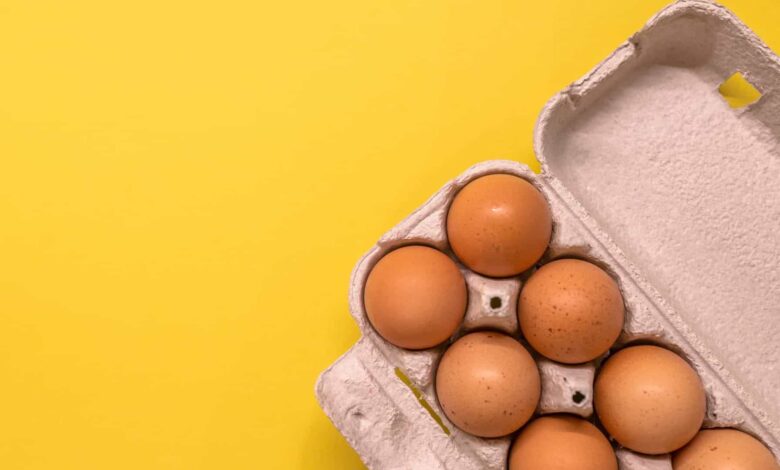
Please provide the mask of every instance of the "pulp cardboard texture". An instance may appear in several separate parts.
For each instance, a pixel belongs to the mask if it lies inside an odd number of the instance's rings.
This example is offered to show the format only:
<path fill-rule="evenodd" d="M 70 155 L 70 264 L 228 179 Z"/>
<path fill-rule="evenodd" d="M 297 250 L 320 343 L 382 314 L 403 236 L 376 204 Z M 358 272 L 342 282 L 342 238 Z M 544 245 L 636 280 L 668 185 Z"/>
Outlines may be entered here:
<path fill-rule="evenodd" d="M 546 197 L 554 215 L 553 239 L 542 262 L 564 256 L 580 257 L 600 265 L 618 280 L 626 304 L 626 322 L 616 348 L 638 340 L 660 344 L 680 353 L 700 373 L 707 395 L 706 427 L 735 427 L 755 435 L 780 456 L 780 255 L 780 60 L 729 11 L 713 3 L 698 0 L 673 3 L 650 20 L 648 24 L 588 74 L 551 99 L 541 113 L 534 135 L 535 150 L 543 169 L 539 176 L 515 161 L 490 161 L 474 166 L 442 188 L 420 208 L 382 237 L 354 268 L 349 295 L 351 311 L 364 337 L 321 375 L 315 389 L 322 408 L 371 469 L 505 469 L 511 437 L 487 440 L 463 433 L 447 420 L 437 402 L 433 383 L 437 362 L 447 345 L 424 351 L 405 351 L 386 342 L 370 327 L 361 297 L 368 272 L 385 253 L 400 246 L 418 243 L 434 246 L 451 255 L 445 229 L 446 211 L 456 192 L 474 178 L 491 173 L 511 173 L 532 182 Z M 526 274 L 508 279 L 488 279 L 461 266 L 469 287 L 469 302 L 463 325 L 453 339 L 477 328 L 494 328 L 517 336 L 516 301 Z M 593 419 L 592 388 L 597 362 L 569 367 L 537 357 L 542 379 L 542 395 L 538 413 L 568 412 Z M 758 102 L 741 109 L 731 108 L 717 92 L 719 84 L 738 70 L 764 95 Z M 617 448 L 621 470 L 671 470 L 669 456 L 650 457 Z M 396 368 L 409 378 L 451 433 L 446 434 L 397 375 Z"/>

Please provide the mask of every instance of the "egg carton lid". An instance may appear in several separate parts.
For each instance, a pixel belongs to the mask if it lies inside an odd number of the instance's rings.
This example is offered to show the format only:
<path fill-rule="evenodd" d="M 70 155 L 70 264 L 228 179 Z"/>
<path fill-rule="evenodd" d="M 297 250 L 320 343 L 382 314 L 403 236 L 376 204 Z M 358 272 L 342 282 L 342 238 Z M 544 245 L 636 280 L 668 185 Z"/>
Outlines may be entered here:
<path fill-rule="evenodd" d="M 718 4 L 700 0 L 681 0 L 663 9 L 643 28 L 585 76 L 552 98 L 541 112 L 534 133 L 534 145 L 544 178 L 607 250 L 667 316 L 669 328 L 676 330 L 709 364 L 766 428 L 775 430 L 780 421 L 780 189 L 780 59 L 732 13 Z M 739 73 L 762 94 L 759 100 L 743 108 L 732 108 L 719 92 L 719 86 L 734 73 Z"/>

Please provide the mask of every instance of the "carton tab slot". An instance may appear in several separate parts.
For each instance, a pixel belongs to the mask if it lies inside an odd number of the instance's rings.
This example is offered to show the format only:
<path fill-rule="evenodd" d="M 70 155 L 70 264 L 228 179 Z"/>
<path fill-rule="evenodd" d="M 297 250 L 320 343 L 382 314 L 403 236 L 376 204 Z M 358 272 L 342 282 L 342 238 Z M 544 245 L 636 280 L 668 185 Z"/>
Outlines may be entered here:
<path fill-rule="evenodd" d="M 719 86 L 718 91 L 732 108 L 742 108 L 758 101 L 762 96 L 761 92 L 754 86 L 739 72 L 735 72 Z"/>

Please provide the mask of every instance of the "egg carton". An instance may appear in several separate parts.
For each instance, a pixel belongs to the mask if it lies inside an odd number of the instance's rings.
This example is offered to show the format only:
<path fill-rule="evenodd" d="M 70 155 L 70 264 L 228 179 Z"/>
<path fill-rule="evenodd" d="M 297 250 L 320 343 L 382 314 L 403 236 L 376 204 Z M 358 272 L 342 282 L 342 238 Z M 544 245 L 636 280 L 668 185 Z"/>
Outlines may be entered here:
<path fill-rule="evenodd" d="M 696 369 L 708 395 L 705 427 L 734 427 L 755 435 L 780 457 L 780 142 L 780 60 L 749 29 L 724 7 L 702 0 L 681 0 L 667 7 L 588 74 L 552 98 L 542 110 L 534 134 L 534 147 L 543 171 L 538 175 L 517 162 L 497 160 L 476 165 L 448 183 L 412 214 L 384 235 L 354 268 L 349 291 L 349 308 L 361 331 L 361 340 L 319 376 L 315 393 L 323 409 L 370 469 L 505 469 L 511 438 L 483 439 L 461 431 L 448 421 L 437 401 L 433 384 L 437 363 L 447 345 L 420 351 L 402 350 L 383 340 L 368 323 L 362 297 L 367 274 L 387 251 L 409 244 L 428 244 L 454 257 L 447 241 L 445 220 L 450 201 L 465 184 L 482 175 L 505 172 L 528 180 L 544 194 L 553 212 L 553 236 L 541 263 L 560 257 L 578 257 L 598 264 L 619 282 L 626 306 L 626 321 L 616 349 L 632 342 L 652 342 L 676 351 Z M 502 279 L 486 278 L 459 265 L 468 283 L 469 301 L 463 324 L 453 339 L 475 329 L 493 328 L 519 337 L 516 313 L 517 296 L 528 274 Z M 593 419 L 593 380 L 599 360 L 581 365 L 562 365 L 536 356 L 543 382 L 538 414 L 565 412 Z M 719 84 L 738 71 L 763 94 L 757 102 L 740 109 L 731 108 L 718 92 Z M 670 456 L 647 456 L 616 447 L 621 470 L 671 470 Z"/>

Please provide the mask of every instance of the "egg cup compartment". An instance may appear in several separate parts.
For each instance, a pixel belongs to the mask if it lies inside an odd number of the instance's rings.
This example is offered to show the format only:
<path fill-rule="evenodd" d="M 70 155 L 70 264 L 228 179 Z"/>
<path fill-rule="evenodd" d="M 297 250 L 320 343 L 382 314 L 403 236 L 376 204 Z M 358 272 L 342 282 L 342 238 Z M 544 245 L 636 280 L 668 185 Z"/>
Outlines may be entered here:
<path fill-rule="evenodd" d="M 780 387 L 780 373 L 762 369 L 762 363 L 780 363 L 780 324 L 774 316 L 780 301 L 780 251 L 777 236 L 780 226 L 780 61 L 735 16 L 720 6 L 701 0 L 682 0 L 661 11 L 645 27 L 587 75 L 553 98 L 542 111 L 533 139 L 543 170 L 539 176 L 517 162 L 495 160 L 475 165 L 450 182 L 383 237 L 355 266 L 349 290 L 350 310 L 364 337 L 320 376 L 315 390 L 322 408 L 371 469 L 504 469 L 511 438 L 483 439 L 462 432 L 449 422 L 437 403 L 433 382 L 436 366 L 447 345 L 420 351 L 403 350 L 383 340 L 370 325 L 363 307 L 363 290 L 369 270 L 388 251 L 411 243 L 432 246 L 453 257 L 446 238 L 446 210 L 459 189 L 476 177 L 496 173 L 514 174 L 534 184 L 549 202 L 553 219 L 553 236 L 542 263 L 563 257 L 577 257 L 600 265 L 618 281 L 626 307 L 624 327 L 615 349 L 636 341 L 650 341 L 677 352 L 693 366 L 704 384 L 707 400 L 705 427 L 734 427 L 757 437 L 780 456 L 780 406 L 774 391 Z M 468 283 L 469 299 L 463 325 L 453 338 L 485 327 L 517 335 L 516 303 L 524 276 L 496 280 L 473 273 L 458 263 Z M 598 360 L 581 366 L 566 366 L 536 357 L 543 380 L 539 414 L 563 412 L 592 416 L 593 377 Z M 743 110 L 730 109 L 717 92 L 717 84 L 736 69 L 742 71 L 765 95 L 756 103 Z M 622 470 L 670 469 L 669 456 L 649 457 L 620 448 L 616 449 Z M 400 370 L 419 392 L 419 400 L 395 372 Z M 741 156 L 742 172 L 732 168 L 734 154 Z M 578 390 L 585 398 L 575 404 Z"/>
<path fill-rule="evenodd" d="M 463 267 L 462 271 L 468 285 L 468 306 L 462 327 L 464 331 L 471 331 L 481 329 L 493 329 L 514 336 L 518 331 L 517 304 L 521 283 L 519 277 L 496 279 L 482 276 Z"/>
<path fill-rule="evenodd" d="M 593 414 L 593 391 L 595 367 L 592 362 L 583 364 L 571 365 L 558 363 L 542 357 L 537 356 L 536 361 L 540 373 L 542 385 L 542 393 L 538 409 L 538 414 L 568 413 L 580 416 L 584 418 L 590 418 Z"/>

